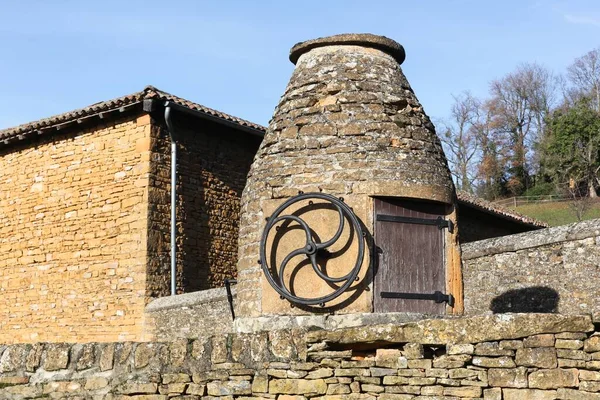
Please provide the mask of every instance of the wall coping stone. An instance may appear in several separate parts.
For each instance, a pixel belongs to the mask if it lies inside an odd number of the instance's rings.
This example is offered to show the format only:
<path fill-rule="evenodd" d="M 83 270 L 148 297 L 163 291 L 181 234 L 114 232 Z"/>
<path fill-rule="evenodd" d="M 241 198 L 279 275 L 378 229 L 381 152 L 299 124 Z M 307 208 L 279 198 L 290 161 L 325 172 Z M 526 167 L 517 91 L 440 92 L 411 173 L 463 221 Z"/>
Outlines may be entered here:
<path fill-rule="evenodd" d="M 188 307 L 188 308 L 203 304 L 226 300 L 227 300 L 227 293 L 224 287 L 177 295 L 161 297 L 153 300 L 147 305 L 145 311 L 148 312 L 154 312 L 171 309 Z M 231 289 L 234 300 L 236 297 L 236 290 L 233 285 Z"/>
<path fill-rule="evenodd" d="M 234 332 L 239 333 L 248 333 L 301 328 L 306 329 L 333 330 L 354 327 L 359 327 L 371 325 L 390 324 L 398 324 L 421 320 L 425 318 L 433 319 L 448 318 L 448 316 L 442 315 L 438 316 L 432 315 L 426 315 L 419 313 L 354 313 L 350 314 L 329 315 L 331 314 L 288 316 L 271 316 L 240 318 L 236 318 L 234 322 Z"/>
<path fill-rule="evenodd" d="M 505 252 L 514 252 L 520 250 L 548 245 L 568 241 L 585 239 L 591 237 L 600 236 L 600 219 L 594 219 L 566 225 L 511 235 L 468 243 L 461 246 L 463 260 L 468 260 Z"/>
<path fill-rule="evenodd" d="M 328 343 L 343 344 L 370 343 L 404 343 L 408 342 L 435 345 L 439 345 L 451 343 L 473 343 L 521 338 L 533 335 L 547 333 L 576 332 L 590 332 L 594 330 L 591 315 L 565 315 L 555 314 L 519 313 L 512 314 L 508 313 L 482 316 L 435 319 L 429 319 L 401 324 L 388 324 L 346 328 L 332 331 L 322 330 L 308 332 L 306 337 L 307 343 L 319 343 L 326 348 Z"/>

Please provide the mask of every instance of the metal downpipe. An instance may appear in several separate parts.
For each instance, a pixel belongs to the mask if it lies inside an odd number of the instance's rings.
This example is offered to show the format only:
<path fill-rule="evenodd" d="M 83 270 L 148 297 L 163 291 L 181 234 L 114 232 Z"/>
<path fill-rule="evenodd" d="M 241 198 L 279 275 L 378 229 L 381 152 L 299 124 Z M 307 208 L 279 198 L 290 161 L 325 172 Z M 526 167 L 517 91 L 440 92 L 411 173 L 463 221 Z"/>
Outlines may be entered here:
<path fill-rule="evenodd" d="M 165 102 L 164 118 L 171 141 L 171 196 L 170 205 L 171 213 L 170 236 L 171 276 L 171 294 L 172 296 L 176 295 L 176 193 L 177 177 L 176 173 L 177 167 L 177 149 L 174 132 L 174 128 L 171 119 L 171 107 L 169 102 Z"/>

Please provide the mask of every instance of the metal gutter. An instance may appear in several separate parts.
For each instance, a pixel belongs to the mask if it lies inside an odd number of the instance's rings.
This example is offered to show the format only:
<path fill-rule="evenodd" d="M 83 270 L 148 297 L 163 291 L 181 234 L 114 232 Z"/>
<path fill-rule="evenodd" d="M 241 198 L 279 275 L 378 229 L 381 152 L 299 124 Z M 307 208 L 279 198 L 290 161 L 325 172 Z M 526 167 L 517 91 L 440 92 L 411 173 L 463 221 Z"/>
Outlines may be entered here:
<path fill-rule="evenodd" d="M 248 126 L 233 122 L 196 110 L 194 110 L 171 101 L 164 101 L 164 118 L 171 142 L 171 193 L 170 206 L 171 210 L 170 221 L 170 234 L 171 238 L 170 245 L 171 258 L 170 262 L 171 284 L 171 296 L 176 295 L 176 258 L 177 252 L 176 241 L 177 237 L 176 218 L 176 212 L 177 200 L 176 196 L 177 178 L 177 150 L 176 133 L 172 118 L 173 111 L 176 111 L 223 125 L 242 131 L 261 138 L 264 138 L 264 132 Z M 144 110 L 150 112 L 153 110 L 153 105 L 154 101 L 150 100 L 147 104 L 144 104 Z M 232 299 L 229 299 L 233 317 L 233 308 L 231 304 Z M 226 281 L 228 288 L 230 286 Z"/>
<path fill-rule="evenodd" d="M 164 116 L 165 122 L 171 141 L 171 198 L 170 203 L 171 215 L 170 234 L 171 238 L 170 242 L 171 264 L 171 296 L 176 295 L 176 207 L 177 163 L 177 145 L 175 139 L 174 127 L 171 118 L 171 114 L 172 106 L 169 101 L 165 103 Z"/>

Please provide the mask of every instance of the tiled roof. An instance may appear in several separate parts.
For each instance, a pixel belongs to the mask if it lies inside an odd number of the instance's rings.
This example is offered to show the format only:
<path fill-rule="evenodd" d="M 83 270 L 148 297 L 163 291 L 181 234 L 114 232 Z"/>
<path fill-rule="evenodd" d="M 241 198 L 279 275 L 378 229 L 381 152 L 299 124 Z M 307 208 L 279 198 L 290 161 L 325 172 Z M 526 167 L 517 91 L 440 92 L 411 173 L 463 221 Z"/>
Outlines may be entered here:
<path fill-rule="evenodd" d="M 103 113 L 140 103 L 147 99 L 167 100 L 182 106 L 247 127 L 255 129 L 258 131 L 265 132 L 266 128 L 262 126 L 204 106 L 175 96 L 151 86 L 148 86 L 142 91 L 106 101 L 93 104 L 84 108 L 57 115 L 3 130 L 0 130 L 0 146 L 7 144 L 16 139 L 23 139 L 27 136 L 34 134 L 43 134 L 51 128 L 59 127 L 61 125 L 80 120 Z"/>
<path fill-rule="evenodd" d="M 506 208 L 470 194 L 463 191 L 457 191 L 457 195 L 459 202 L 486 212 L 517 222 L 540 228 L 544 228 L 548 227 L 548 224 L 531 217 L 523 215 L 515 211 Z"/>

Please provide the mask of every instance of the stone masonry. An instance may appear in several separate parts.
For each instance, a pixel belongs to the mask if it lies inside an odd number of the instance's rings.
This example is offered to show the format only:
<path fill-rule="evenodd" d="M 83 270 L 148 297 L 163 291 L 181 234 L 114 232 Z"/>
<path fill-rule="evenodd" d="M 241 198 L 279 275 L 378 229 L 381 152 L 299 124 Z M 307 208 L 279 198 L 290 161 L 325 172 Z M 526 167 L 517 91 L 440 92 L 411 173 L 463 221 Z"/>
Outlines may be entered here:
<path fill-rule="evenodd" d="M 567 314 L 600 313 L 600 222 L 600 218 L 573 224 L 475 242 L 463 245 L 463 270 L 465 293 L 465 312 L 472 315 L 493 312 L 557 312 Z"/>
<path fill-rule="evenodd" d="M 177 114 L 176 129 L 178 148 L 178 195 L 177 294 L 222 287 L 225 279 L 236 277 L 237 245 L 239 226 L 240 198 L 246 182 L 246 177 L 261 139 L 246 133 L 241 133 L 212 122 L 201 122 Z M 170 143 L 167 131 L 158 123 L 153 125 L 152 163 L 149 185 L 150 197 L 149 246 L 149 273 L 148 296 L 157 297 L 170 295 Z"/>
<path fill-rule="evenodd" d="M 288 330 L 214 336 L 210 339 L 144 343 L 102 343 L 70 344 L 62 343 L 0 346 L 0 398 L 15 400 L 38 398 L 92 400 L 209 400 L 305 400 L 309 399 L 330 400 L 354 399 L 369 400 L 451 400 L 470 399 L 507 400 L 600 400 L 600 333 L 596 332 L 590 316 L 567 316 L 543 314 L 504 314 L 492 316 L 429 320 L 397 325 L 383 325 L 327 331 Z"/>
<path fill-rule="evenodd" d="M 139 322 L 145 306 L 147 190 L 150 153 L 150 120 L 147 115 L 136 119 L 126 118 L 88 129 L 77 135 L 67 134 L 41 141 L 32 146 L 4 149 L 0 159 L 0 342 L 9 343 L 13 342 L 119 340 L 142 340 Z"/>
<path fill-rule="evenodd" d="M 140 111 L 107 116 L 92 123 L 84 123 L 0 148 L 0 343 L 119 341 L 144 341 L 153 338 L 153 319 L 146 320 L 145 306 L 153 298 L 169 294 L 170 269 L 169 250 L 170 189 L 168 136 L 158 116 L 142 112 L 140 102 Z M 180 293 L 223 286 L 223 279 L 236 276 L 237 241 L 239 202 L 245 179 L 260 138 L 214 122 L 175 115 L 180 132 L 178 145 L 180 154 L 178 197 L 178 289 Z"/>

